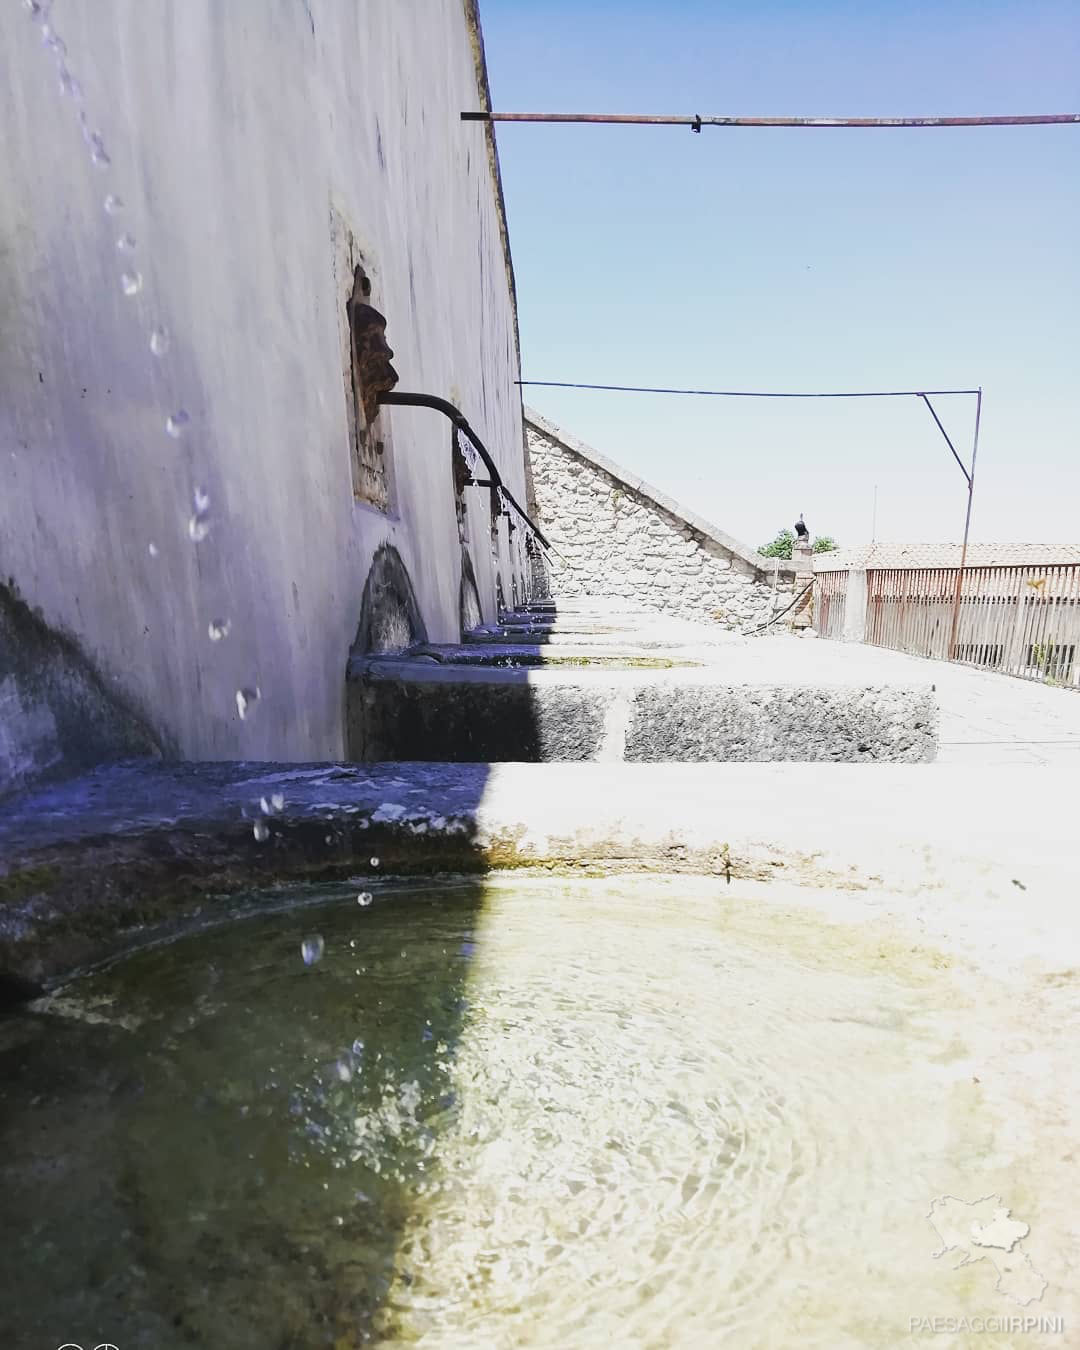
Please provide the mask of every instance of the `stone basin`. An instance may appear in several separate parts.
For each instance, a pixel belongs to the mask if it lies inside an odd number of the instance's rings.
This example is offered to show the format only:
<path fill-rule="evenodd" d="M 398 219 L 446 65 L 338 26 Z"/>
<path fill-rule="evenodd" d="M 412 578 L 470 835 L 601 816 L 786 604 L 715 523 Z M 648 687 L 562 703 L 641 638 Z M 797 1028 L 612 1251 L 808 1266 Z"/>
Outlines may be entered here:
<path fill-rule="evenodd" d="M 467 1339 L 468 1317 L 481 1315 L 494 1344 L 572 1345 L 586 1279 L 592 1328 L 608 1327 L 616 1345 L 670 1332 L 676 1344 L 899 1345 L 923 1305 L 956 1316 L 1006 1315 L 1023 1298 L 1056 1326 L 1074 1319 L 1072 1157 L 1080 1117 L 1072 1036 L 1080 972 L 1069 774 L 1042 769 L 992 772 L 908 765 L 129 765 L 10 800 L 0 823 L 0 973 L 34 1000 L 0 1019 L 6 1133 L 0 1173 L 21 1217 L 0 1238 L 6 1273 L 20 1269 L 20 1299 L 6 1298 L 17 1332 L 52 1307 L 34 1291 L 49 1287 L 70 1319 L 69 1286 L 54 1275 L 94 1257 L 104 1279 L 77 1295 L 97 1317 L 115 1287 L 120 1345 L 151 1328 L 161 1345 L 181 1326 L 254 1348 L 276 1325 L 392 1336 Z M 480 1252 L 491 1276 L 462 1301 Z M 106 1252 L 87 1214 L 116 1228 Z"/>

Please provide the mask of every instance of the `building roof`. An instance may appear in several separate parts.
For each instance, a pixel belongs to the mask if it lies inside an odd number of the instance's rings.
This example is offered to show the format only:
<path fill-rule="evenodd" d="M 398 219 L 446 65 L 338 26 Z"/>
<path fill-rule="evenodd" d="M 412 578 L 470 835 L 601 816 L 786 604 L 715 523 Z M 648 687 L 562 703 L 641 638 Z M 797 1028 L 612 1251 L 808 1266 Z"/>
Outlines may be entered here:
<path fill-rule="evenodd" d="M 697 515 L 641 478 L 629 472 L 608 458 L 564 431 L 527 405 L 524 410 L 525 424 L 556 442 L 563 448 L 645 499 L 664 512 L 680 521 L 695 532 L 756 569 L 771 576 L 774 570 L 787 576 L 795 573 L 791 560 L 777 560 L 765 557 L 752 548 L 722 531 L 710 522 Z"/>
<path fill-rule="evenodd" d="M 952 543 L 913 543 L 877 542 L 872 544 L 814 555 L 814 571 L 821 572 L 861 569 L 911 569 L 956 568 L 960 563 L 961 545 Z M 972 567 L 1025 566 L 1044 567 L 1080 563 L 1080 544 L 986 543 L 969 543 L 965 565 Z"/>

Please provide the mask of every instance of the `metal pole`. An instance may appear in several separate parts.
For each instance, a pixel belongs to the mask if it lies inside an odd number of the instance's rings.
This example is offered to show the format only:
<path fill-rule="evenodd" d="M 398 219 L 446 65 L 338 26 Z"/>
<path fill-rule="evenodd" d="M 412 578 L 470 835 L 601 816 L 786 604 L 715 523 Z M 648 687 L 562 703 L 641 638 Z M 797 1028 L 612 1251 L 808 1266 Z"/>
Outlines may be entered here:
<path fill-rule="evenodd" d="M 861 118 L 763 117 L 561 113 L 517 113 L 478 110 L 461 112 L 461 121 L 645 125 L 689 126 L 693 132 L 700 132 L 703 126 L 775 128 L 862 128 L 867 129 L 904 128 L 969 127 L 1071 124 L 1080 123 L 1080 113 L 1003 116 Z"/>
<path fill-rule="evenodd" d="M 948 655 L 950 660 L 955 660 L 957 635 L 962 589 L 967 552 L 970 523 L 972 511 L 975 471 L 981 415 L 982 389 L 977 390 L 977 397 L 970 472 L 968 472 L 968 495 L 960 563 L 957 576 Z"/>

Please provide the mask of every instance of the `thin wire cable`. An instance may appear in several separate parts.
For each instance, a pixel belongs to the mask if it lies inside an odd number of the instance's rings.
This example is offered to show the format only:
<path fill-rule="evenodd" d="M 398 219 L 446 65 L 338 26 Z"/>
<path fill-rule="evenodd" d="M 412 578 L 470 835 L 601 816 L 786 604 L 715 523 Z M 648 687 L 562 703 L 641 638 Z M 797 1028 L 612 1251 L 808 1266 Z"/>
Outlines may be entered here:
<path fill-rule="evenodd" d="M 529 380 L 517 380 L 516 384 L 520 386 L 555 387 L 606 391 L 718 397 L 772 398 L 777 399 L 912 397 L 923 398 L 927 396 L 976 395 L 979 391 L 975 389 L 944 389 L 871 391 L 813 392 L 715 390 L 630 386 L 572 382 Z"/>

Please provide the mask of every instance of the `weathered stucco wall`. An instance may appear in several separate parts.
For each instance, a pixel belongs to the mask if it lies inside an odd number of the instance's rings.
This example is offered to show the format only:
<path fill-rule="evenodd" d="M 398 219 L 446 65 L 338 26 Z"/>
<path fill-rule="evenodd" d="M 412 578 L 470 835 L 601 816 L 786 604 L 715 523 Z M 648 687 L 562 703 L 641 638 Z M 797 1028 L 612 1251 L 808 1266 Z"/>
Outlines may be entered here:
<path fill-rule="evenodd" d="M 342 347 L 344 288 L 330 222 L 345 223 L 373 281 L 372 301 L 386 316 L 400 387 L 454 400 L 489 445 L 512 492 L 525 499 L 515 314 L 501 216 L 485 127 L 458 117 L 484 100 L 470 5 L 457 0 L 231 4 L 202 0 L 157 7 L 134 0 L 65 0 L 54 15 L 81 98 L 59 93 L 56 57 L 21 3 L 0 7 L 6 77 L 0 89 L 0 445 L 5 485 L 0 497 L 0 571 L 54 629 L 73 635 L 102 681 L 151 718 L 156 737 L 187 757 L 329 758 L 343 754 L 344 675 L 372 555 L 385 543 L 401 554 L 432 641 L 458 639 L 461 560 L 446 420 L 426 410 L 386 409 L 395 486 L 389 514 L 353 502 Z M 468 489 L 470 544 L 484 618 L 494 619 L 495 581 L 486 493 Z M 210 535 L 197 544 L 187 534 L 195 488 L 209 495 Z M 505 592 L 522 534 L 509 543 L 504 520 L 498 530 Z M 234 693 L 244 686 L 262 691 L 253 715 L 240 720 Z M 191 417 L 179 440 L 165 434 L 166 415 L 182 406 Z M 169 331 L 169 351 L 157 358 L 149 348 L 156 324 Z M 142 289 L 129 297 L 120 286 L 122 270 L 139 271 Z M 90 133 L 99 132 L 110 163 L 92 163 Z M 207 625 L 229 619 L 228 639 L 211 642 Z M 102 209 L 108 193 L 123 199 L 118 215 Z"/>
<path fill-rule="evenodd" d="M 134 710 L 121 706 L 113 691 L 106 689 L 73 642 L 48 629 L 18 597 L 0 583 L 0 795 L 32 783 L 109 761 L 159 754 L 161 749 Z"/>
<path fill-rule="evenodd" d="M 549 563 L 553 594 L 624 597 L 650 608 L 695 618 L 708 618 L 730 629 L 742 629 L 767 619 L 790 598 L 793 580 L 790 565 L 781 565 L 776 577 L 775 597 L 771 563 L 567 434 L 530 409 L 526 415 L 526 434 L 539 523 L 556 549 Z"/>

